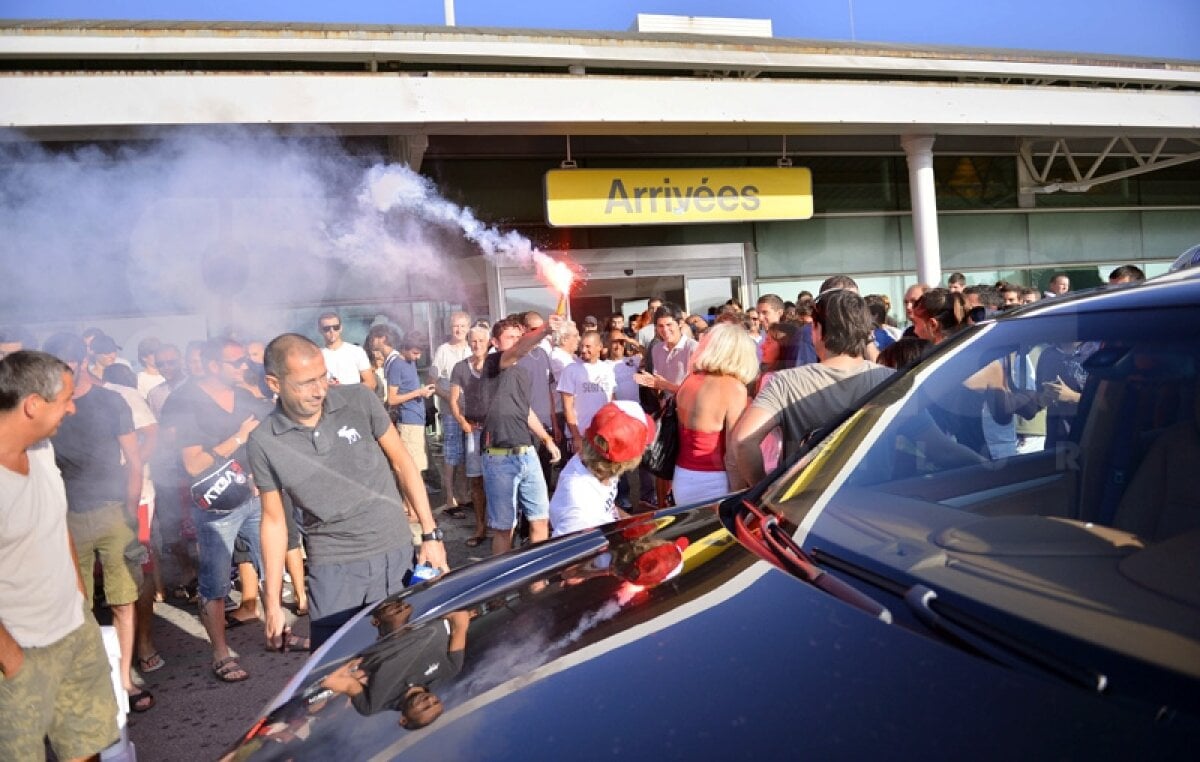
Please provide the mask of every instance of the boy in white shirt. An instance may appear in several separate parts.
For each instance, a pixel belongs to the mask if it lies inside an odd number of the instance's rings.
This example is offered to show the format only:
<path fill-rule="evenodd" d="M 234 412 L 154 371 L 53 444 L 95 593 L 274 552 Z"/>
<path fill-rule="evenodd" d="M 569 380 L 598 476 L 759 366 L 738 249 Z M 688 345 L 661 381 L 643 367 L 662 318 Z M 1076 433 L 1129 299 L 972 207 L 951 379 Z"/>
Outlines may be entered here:
<path fill-rule="evenodd" d="M 644 450 L 654 438 L 655 423 L 635 401 L 619 401 L 606 404 L 594 415 L 582 438 L 579 453 L 572 457 L 560 474 L 557 487 L 550 502 L 549 515 L 553 536 L 602 525 L 616 520 L 624 515 L 615 505 L 618 480 L 621 475 L 638 467 Z"/>

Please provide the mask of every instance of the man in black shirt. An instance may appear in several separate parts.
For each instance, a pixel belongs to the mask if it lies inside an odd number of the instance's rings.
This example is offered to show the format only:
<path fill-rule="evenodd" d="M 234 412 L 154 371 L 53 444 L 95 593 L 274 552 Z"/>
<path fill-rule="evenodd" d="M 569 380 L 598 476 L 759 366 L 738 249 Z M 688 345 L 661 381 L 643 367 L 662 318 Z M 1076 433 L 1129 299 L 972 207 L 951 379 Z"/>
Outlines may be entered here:
<path fill-rule="evenodd" d="M 137 541 L 135 526 L 142 485 L 142 464 L 130 408 L 119 395 L 104 388 L 87 368 L 87 349 L 82 339 L 72 334 L 57 334 L 46 341 L 45 351 L 62 359 L 75 375 L 74 399 L 76 414 L 65 419 L 52 439 L 56 462 L 65 483 L 68 505 L 67 525 L 74 542 L 89 609 L 93 604 L 93 565 L 98 558 L 103 571 L 105 599 L 110 608 L 121 649 L 121 675 L 125 690 L 130 693 L 130 708 L 140 713 L 153 707 L 154 697 L 133 685 L 131 674 L 134 645 L 134 606 L 142 582 L 141 565 L 147 550 Z"/>
<path fill-rule="evenodd" d="M 256 398 L 243 387 L 243 377 L 248 365 L 247 352 L 241 343 L 228 339 L 218 339 L 206 343 L 201 354 L 206 374 L 192 383 L 180 387 L 172 395 L 167 424 L 174 427 L 177 447 L 188 479 L 194 483 L 232 458 L 249 474 L 245 447 L 250 433 L 270 411 L 270 403 Z M 230 654 L 225 637 L 224 599 L 228 593 L 235 539 L 241 537 L 249 547 L 253 563 L 260 572 L 262 567 L 259 540 L 261 506 L 256 496 L 227 511 L 203 510 L 193 502 L 191 508 L 199 545 L 199 590 L 201 619 L 212 643 L 213 675 L 225 682 L 237 682 L 249 676 Z"/>
<path fill-rule="evenodd" d="M 380 631 L 381 639 L 322 680 L 321 686 L 350 697 L 351 703 L 360 714 L 369 715 L 391 709 L 401 713 L 399 724 L 409 730 L 425 727 L 440 717 L 445 708 L 438 694 L 462 670 L 470 617 L 468 611 L 457 611 L 408 631 L 390 627 L 387 620 L 395 617 L 406 622 L 411 609 L 406 602 L 390 600 L 381 604 L 371 618 Z"/>
<path fill-rule="evenodd" d="M 497 555 L 510 549 L 517 522 L 517 510 L 521 509 L 529 522 L 530 542 L 539 542 L 549 537 L 549 501 L 547 487 L 535 449 L 533 435 L 544 442 L 551 455 L 551 462 L 557 462 L 561 456 L 553 439 L 544 429 L 530 405 L 530 380 L 528 372 L 517 363 L 541 341 L 548 329 L 555 330 L 561 325 L 562 316 L 553 315 L 538 329 L 522 333 L 523 326 L 516 320 L 500 320 L 492 328 L 492 343 L 497 351 L 486 358 L 481 375 L 480 386 L 486 412 L 481 435 L 484 486 L 487 497 L 487 519 L 492 532 L 493 554 Z"/>

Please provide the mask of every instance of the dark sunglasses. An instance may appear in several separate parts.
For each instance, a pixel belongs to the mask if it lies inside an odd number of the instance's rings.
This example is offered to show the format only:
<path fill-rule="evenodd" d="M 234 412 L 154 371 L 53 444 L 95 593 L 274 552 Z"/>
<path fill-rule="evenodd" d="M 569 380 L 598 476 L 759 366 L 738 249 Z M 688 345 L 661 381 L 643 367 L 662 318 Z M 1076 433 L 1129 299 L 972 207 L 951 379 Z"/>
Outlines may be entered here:
<path fill-rule="evenodd" d="M 248 367 L 249 363 L 248 357 L 244 355 L 242 357 L 231 360 L 223 360 L 224 363 L 236 368 Z"/>
<path fill-rule="evenodd" d="M 320 326 L 320 332 L 336 331 L 340 331 L 342 327 L 340 323 L 336 324 Z"/>

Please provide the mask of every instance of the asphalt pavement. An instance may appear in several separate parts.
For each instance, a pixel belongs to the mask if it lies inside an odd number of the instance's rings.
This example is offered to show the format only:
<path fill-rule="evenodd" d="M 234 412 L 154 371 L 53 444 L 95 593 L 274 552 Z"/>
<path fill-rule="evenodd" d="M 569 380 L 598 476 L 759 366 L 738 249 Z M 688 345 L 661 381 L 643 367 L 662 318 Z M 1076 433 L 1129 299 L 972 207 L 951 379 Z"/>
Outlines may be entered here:
<path fill-rule="evenodd" d="M 128 732 L 139 762 L 156 762 L 160 760 L 214 760 L 248 729 L 263 710 L 307 659 L 306 653 L 266 651 L 261 623 L 255 622 L 227 631 L 229 645 L 251 678 L 235 685 L 219 682 L 211 672 L 211 651 L 193 603 L 167 601 L 155 604 L 154 643 L 166 663 L 163 668 L 143 676 L 145 687 L 155 695 L 156 705 L 146 713 L 129 715 Z M 474 518 L 453 519 L 435 508 L 439 523 L 446 535 L 445 544 L 452 569 L 491 554 L 489 542 L 471 549 L 464 542 L 473 532 Z M 295 619 L 294 633 L 308 635 L 308 618 Z M 442 506 L 442 494 L 430 494 L 431 506 Z"/>

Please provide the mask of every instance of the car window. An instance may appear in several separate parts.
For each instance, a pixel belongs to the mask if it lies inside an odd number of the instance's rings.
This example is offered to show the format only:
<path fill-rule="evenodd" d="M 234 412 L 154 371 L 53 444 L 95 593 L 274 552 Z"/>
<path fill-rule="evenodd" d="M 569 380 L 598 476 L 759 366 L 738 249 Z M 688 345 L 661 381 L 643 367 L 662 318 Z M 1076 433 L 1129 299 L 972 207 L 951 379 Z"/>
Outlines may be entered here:
<path fill-rule="evenodd" d="M 1200 309 L 1163 309 L 1089 314 L 1037 316 L 982 325 L 918 365 L 857 411 L 772 487 L 763 499 L 797 525 L 797 540 L 811 549 L 834 549 L 907 585 L 922 583 L 965 600 L 1193 675 L 1200 675 L 1200 579 L 1194 562 L 1200 551 Z"/>

